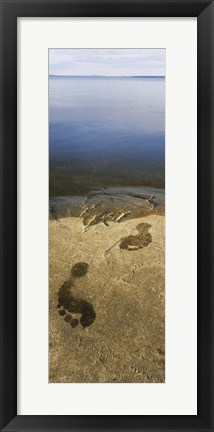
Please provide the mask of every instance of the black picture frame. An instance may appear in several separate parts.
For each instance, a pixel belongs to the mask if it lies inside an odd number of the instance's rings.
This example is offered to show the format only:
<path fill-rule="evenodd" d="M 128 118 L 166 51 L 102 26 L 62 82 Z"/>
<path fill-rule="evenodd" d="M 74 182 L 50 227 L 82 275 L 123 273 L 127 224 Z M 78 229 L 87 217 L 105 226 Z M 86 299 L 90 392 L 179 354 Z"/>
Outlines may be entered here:
<path fill-rule="evenodd" d="M 213 202 L 214 185 L 213 168 L 213 108 L 214 104 L 213 91 L 213 66 L 214 2 L 209 0 L 117 0 L 113 1 L 31 0 L 0 0 L 1 25 L 1 79 L 0 83 L 1 107 L 0 123 L 1 139 L 1 194 L 1 232 L 0 236 L 1 254 L 0 264 L 1 326 L 1 378 L 0 387 L 1 399 L 0 426 L 2 431 L 75 431 L 104 430 L 181 431 L 214 431 L 213 368 L 213 279 Z M 198 141 L 198 311 L 198 414 L 181 416 L 143 416 L 60 416 L 31 416 L 17 415 L 17 222 L 16 218 L 17 210 L 17 17 L 106 17 L 197 17 L 198 58 L 197 63 L 198 82 L 197 87 L 198 121 L 197 129 Z"/>

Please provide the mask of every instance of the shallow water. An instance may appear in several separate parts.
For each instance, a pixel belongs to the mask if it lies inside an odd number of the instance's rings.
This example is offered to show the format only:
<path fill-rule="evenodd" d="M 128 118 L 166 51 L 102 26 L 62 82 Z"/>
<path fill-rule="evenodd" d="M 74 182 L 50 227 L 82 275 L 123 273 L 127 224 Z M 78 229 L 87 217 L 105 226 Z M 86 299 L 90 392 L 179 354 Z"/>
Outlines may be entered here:
<path fill-rule="evenodd" d="M 129 78 L 49 77 L 49 141 L 50 171 L 50 196 L 62 196 L 83 195 L 95 189 L 116 186 L 139 186 L 164 187 L 165 165 L 165 80 L 161 78 Z"/>
<path fill-rule="evenodd" d="M 165 193 L 163 189 L 157 189 L 145 187 L 120 187 L 116 188 L 112 188 L 91 192 L 87 197 L 79 196 L 50 197 L 50 219 L 56 219 L 68 216 L 81 217 L 85 225 L 90 226 L 99 223 L 105 223 L 106 226 L 110 222 L 122 222 L 126 220 L 144 216 L 151 214 L 155 214 L 164 215 L 165 209 Z"/>

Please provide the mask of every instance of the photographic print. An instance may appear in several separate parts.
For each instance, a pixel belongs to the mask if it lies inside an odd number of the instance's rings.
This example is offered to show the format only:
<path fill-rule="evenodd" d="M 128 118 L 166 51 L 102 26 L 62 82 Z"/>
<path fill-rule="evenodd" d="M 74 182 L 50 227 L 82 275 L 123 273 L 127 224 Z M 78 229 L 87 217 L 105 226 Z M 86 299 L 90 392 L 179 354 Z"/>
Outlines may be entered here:
<path fill-rule="evenodd" d="M 49 383 L 165 383 L 165 378 L 165 66 L 165 49 L 49 49 Z"/>

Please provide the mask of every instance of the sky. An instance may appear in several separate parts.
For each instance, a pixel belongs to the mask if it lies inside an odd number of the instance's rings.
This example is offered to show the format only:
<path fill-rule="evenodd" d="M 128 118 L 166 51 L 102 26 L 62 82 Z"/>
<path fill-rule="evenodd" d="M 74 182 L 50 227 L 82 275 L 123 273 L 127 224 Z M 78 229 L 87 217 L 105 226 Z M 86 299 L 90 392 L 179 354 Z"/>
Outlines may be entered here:
<path fill-rule="evenodd" d="M 165 76 L 165 49 L 49 49 L 49 75 L 93 75 L 116 76 L 143 76 L 141 75 Z"/>

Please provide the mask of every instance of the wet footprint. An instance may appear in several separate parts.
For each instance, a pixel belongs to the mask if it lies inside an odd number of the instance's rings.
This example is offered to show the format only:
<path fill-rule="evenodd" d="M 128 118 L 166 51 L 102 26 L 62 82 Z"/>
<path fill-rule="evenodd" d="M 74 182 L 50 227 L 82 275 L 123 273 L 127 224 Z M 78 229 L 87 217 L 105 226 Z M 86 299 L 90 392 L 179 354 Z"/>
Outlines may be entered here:
<path fill-rule="evenodd" d="M 138 235 L 131 235 L 126 237 L 121 240 L 120 247 L 121 249 L 125 249 L 129 251 L 134 251 L 148 246 L 152 241 L 152 237 L 150 233 L 148 232 L 151 227 L 151 225 L 147 223 L 142 223 L 136 226 L 139 233 Z"/>
<path fill-rule="evenodd" d="M 79 262 L 72 267 L 71 272 L 71 277 L 66 281 L 62 285 L 59 289 L 58 294 L 58 301 L 59 315 L 64 316 L 64 320 L 68 323 L 74 328 L 79 325 L 79 320 L 70 314 L 81 314 L 80 322 L 83 328 L 88 327 L 94 322 L 96 315 L 94 310 L 92 304 L 80 298 L 75 298 L 72 294 L 71 290 L 74 285 L 74 279 L 82 277 L 87 273 L 89 265 L 84 262 Z"/>

